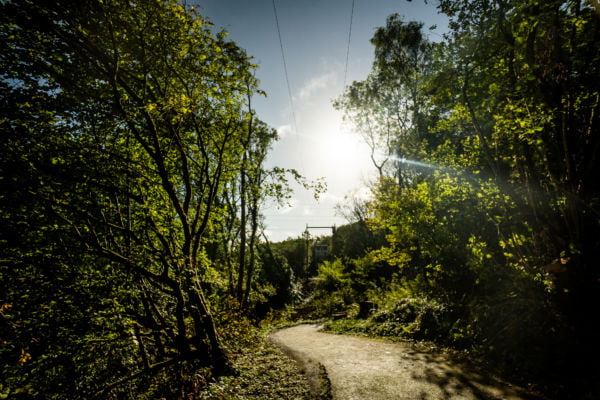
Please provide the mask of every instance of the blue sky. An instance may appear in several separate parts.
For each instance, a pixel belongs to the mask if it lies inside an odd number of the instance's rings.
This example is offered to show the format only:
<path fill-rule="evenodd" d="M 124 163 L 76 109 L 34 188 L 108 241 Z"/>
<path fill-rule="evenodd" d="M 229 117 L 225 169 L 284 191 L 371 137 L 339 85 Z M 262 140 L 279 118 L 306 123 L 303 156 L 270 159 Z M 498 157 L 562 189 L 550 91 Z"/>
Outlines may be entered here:
<path fill-rule="evenodd" d="M 297 237 L 304 231 L 306 224 L 322 226 L 341 225 L 347 222 L 341 217 L 335 215 L 334 205 L 344 201 L 344 196 L 350 193 L 362 194 L 376 172 L 370 161 L 368 149 L 352 129 L 342 123 L 341 114 L 332 108 L 332 101 L 343 92 L 352 0 L 275 0 L 293 102 L 289 98 L 272 0 L 195 0 L 201 14 L 211 20 L 217 28 L 223 28 L 229 32 L 229 38 L 246 50 L 258 66 L 256 74 L 267 97 L 253 99 L 253 106 L 259 118 L 278 130 L 280 137 L 269 156 L 268 165 L 296 169 L 308 179 L 325 178 L 328 188 L 317 203 L 306 190 L 296 188 L 291 207 L 279 208 L 273 205 L 264 210 L 267 234 L 273 242 Z M 447 25 L 447 19 L 436 12 L 435 1 L 413 0 L 355 0 L 346 83 L 365 79 L 370 70 L 373 59 L 373 47 L 369 42 L 376 28 L 385 25 L 386 17 L 394 12 L 403 15 L 405 19 L 423 21 L 431 40 L 437 41 Z M 428 30 L 431 25 L 437 25 L 438 29 Z M 328 231 L 315 231 L 314 234 L 324 234 Z"/>

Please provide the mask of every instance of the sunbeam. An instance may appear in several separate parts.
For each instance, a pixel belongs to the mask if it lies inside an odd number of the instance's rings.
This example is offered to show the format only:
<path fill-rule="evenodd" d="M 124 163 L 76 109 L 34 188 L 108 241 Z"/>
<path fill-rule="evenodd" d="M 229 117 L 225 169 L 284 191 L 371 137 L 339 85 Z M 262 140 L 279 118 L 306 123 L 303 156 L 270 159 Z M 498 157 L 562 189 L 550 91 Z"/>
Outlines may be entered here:
<path fill-rule="evenodd" d="M 448 168 L 442 166 L 415 160 L 408 159 L 404 157 L 390 157 L 393 159 L 403 164 L 406 164 L 417 167 L 426 168 L 430 169 L 443 171 L 448 170 Z"/>
<path fill-rule="evenodd" d="M 379 155 L 400 163 L 412 166 L 419 168 L 423 168 L 440 171 L 452 171 L 452 169 L 444 166 L 425 162 L 416 160 L 409 159 L 405 157 L 389 156 Z"/>

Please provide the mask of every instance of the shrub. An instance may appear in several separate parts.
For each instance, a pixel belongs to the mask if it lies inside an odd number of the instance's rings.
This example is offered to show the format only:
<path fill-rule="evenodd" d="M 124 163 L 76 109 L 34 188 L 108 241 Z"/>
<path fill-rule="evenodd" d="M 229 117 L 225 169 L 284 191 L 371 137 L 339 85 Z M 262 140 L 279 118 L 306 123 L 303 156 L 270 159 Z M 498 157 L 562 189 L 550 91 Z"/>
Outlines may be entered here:
<path fill-rule="evenodd" d="M 318 272 L 316 277 L 312 278 L 315 290 L 318 294 L 331 293 L 341 288 L 347 283 L 347 279 L 344 273 L 344 267 L 340 259 L 337 259 L 333 261 L 324 261 L 318 268 Z"/>

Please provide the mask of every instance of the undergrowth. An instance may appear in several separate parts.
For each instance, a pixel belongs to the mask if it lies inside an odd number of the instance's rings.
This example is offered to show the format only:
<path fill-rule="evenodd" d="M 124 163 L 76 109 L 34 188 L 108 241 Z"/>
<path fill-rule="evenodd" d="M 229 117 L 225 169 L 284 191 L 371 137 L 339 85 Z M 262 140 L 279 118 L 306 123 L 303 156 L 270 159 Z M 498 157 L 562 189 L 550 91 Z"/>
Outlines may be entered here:
<path fill-rule="evenodd" d="M 274 328 L 275 322 L 282 324 L 287 318 L 286 312 L 276 318 L 272 318 L 273 324 L 264 323 L 261 329 L 256 327 L 245 317 L 236 301 L 231 299 L 219 303 L 219 307 L 214 310 L 214 317 L 220 327 L 219 332 L 228 351 L 232 368 L 235 373 L 231 375 L 208 379 L 196 397 L 190 397 L 204 400 L 213 399 L 234 400 L 251 399 L 261 400 L 284 399 L 310 399 L 310 387 L 308 381 L 298 368 L 297 364 L 272 345 L 266 339 L 266 333 Z"/>
<path fill-rule="evenodd" d="M 205 389 L 200 395 L 199 399 L 205 400 L 212 399 L 252 399 L 261 400 L 284 399 L 310 399 L 310 388 L 306 379 L 300 372 L 294 362 L 288 358 L 280 351 L 265 342 L 263 337 L 254 346 L 244 349 L 234 354 L 233 365 L 237 372 L 235 376 L 222 377 L 208 384 Z"/>

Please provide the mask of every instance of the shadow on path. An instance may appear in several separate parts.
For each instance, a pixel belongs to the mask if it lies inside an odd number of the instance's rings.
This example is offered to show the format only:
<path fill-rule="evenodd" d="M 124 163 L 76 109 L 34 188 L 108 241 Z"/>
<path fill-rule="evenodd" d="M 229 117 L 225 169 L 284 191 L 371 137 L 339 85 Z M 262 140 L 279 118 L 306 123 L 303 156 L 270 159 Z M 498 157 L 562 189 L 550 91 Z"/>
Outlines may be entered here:
<path fill-rule="evenodd" d="M 440 391 L 434 398 L 430 393 L 422 391 L 419 395 L 418 400 L 427 400 L 440 399 L 447 400 L 471 394 L 477 399 L 486 400 L 514 399 L 531 400 L 550 400 L 543 396 L 504 382 L 485 372 L 479 371 L 473 366 L 463 362 L 456 362 L 446 355 L 437 353 L 433 351 L 421 351 L 414 348 L 405 353 L 405 359 L 424 364 L 423 368 L 415 371 L 410 375 L 414 380 L 437 386 Z"/>
<path fill-rule="evenodd" d="M 340 400 L 393 400 L 500 400 L 548 400 L 517 387 L 506 384 L 497 379 L 463 363 L 453 362 L 448 355 L 422 349 L 407 343 L 394 343 L 382 340 L 353 336 L 328 334 L 319 331 L 320 325 L 305 324 L 272 332 L 270 336 L 273 343 L 281 348 L 294 359 L 299 360 L 305 365 L 308 375 L 323 376 L 320 366 L 324 367 L 330 382 L 333 399 Z"/>

